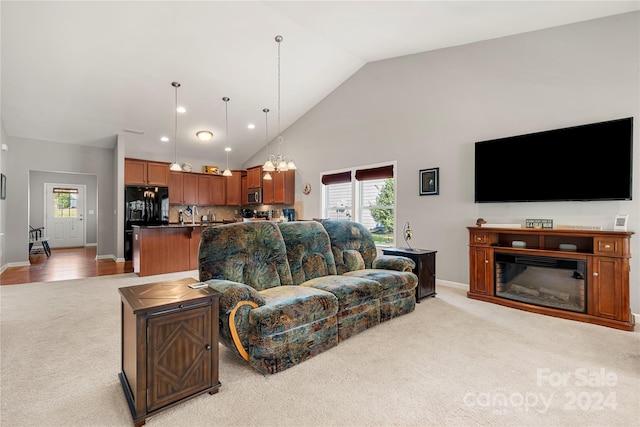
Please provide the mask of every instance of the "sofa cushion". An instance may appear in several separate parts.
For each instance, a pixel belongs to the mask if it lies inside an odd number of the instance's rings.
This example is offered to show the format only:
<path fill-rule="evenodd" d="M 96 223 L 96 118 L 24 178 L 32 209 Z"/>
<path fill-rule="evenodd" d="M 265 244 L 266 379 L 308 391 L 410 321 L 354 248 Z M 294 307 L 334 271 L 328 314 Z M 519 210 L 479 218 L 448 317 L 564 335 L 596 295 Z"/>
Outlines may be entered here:
<path fill-rule="evenodd" d="M 260 336 L 265 336 L 291 329 L 331 316 L 335 316 L 338 310 L 338 301 L 334 295 L 325 291 L 308 287 L 294 286 L 279 286 L 259 292 L 266 302 L 266 304 L 250 311 L 250 323 L 256 327 L 256 333 Z"/>
<path fill-rule="evenodd" d="M 415 288 L 417 285 L 417 276 L 410 272 L 393 271 L 378 269 L 367 269 L 363 270 L 353 271 L 345 273 L 345 276 L 364 278 L 373 280 L 379 283 L 382 289 L 382 295 L 387 295 Z"/>
<path fill-rule="evenodd" d="M 279 225 L 285 244 L 287 253 L 287 257 L 292 275 L 293 284 L 298 285 L 308 280 L 318 277 L 337 274 L 329 237 L 322 225 L 314 221 L 294 221 L 296 222 L 280 223 Z"/>
<path fill-rule="evenodd" d="M 344 263 L 348 271 L 361 270 L 365 268 L 365 263 L 362 257 L 361 253 L 356 250 L 343 250 L 343 257 Z"/>
<path fill-rule="evenodd" d="M 202 232 L 199 250 L 199 272 L 201 281 L 212 279 L 221 279 L 243 283 L 259 291 L 282 285 L 292 285 L 292 280 L 283 239 L 280 231 L 276 224 L 269 221 L 254 221 L 256 222 L 237 223 L 207 228 Z"/>
<path fill-rule="evenodd" d="M 321 223 L 327 232 L 330 238 L 338 274 L 343 274 L 350 270 L 349 265 L 345 259 L 345 252 L 350 251 L 355 251 L 359 252 L 364 262 L 364 268 L 372 268 L 372 264 L 377 255 L 377 250 L 371 234 L 364 225 L 354 221 L 334 220 L 321 220 Z"/>
<path fill-rule="evenodd" d="M 381 298 L 382 292 L 382 288 L 378 282 L 365 278 L 333 275 L 311 279 L 300 286 L 314 288 L 329 292 L 336 296 L 339 304 L 339 312 L 351 307 L 357 306 L 368 300 Z"/>

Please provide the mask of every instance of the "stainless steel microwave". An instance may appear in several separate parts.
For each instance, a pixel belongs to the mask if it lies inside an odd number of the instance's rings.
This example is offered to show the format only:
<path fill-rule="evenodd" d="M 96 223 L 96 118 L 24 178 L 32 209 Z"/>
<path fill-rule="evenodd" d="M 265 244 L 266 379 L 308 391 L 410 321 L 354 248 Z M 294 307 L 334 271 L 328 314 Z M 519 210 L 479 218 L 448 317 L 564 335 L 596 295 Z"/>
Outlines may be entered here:
<path fill-rule="evenodd" d="M 244 199 L 245 204 L 250 205 L 261 204 L 262 202 L 262 189 L 257 189 L 253 188 L 255 189 L 248 189 L 245 195 L 245 201 Z"/>

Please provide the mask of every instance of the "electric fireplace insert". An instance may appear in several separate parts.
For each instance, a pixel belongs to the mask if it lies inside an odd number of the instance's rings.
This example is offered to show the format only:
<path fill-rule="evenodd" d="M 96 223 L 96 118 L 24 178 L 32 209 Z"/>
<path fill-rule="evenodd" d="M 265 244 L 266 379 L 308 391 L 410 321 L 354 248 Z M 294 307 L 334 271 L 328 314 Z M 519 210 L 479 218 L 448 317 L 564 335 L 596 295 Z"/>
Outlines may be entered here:
<path fill-rule="evenodd" d="M 499 253 L 495 253 L 495 295 L 502 298 L 540 306 L 548 307 L 582 313 L 586 313 L 586 288 L 587 284 L 586 260 Z"/>

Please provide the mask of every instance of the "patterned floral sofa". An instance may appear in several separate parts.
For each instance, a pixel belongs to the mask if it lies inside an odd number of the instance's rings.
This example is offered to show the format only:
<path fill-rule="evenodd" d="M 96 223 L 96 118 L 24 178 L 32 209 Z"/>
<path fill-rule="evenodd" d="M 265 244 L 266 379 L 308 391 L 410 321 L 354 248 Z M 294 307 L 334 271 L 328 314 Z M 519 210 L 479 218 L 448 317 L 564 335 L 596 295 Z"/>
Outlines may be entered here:
<path fill-rule="evenodd" d="M 316 221 L 286 223 L 278 225 L 267 221 L 230 224 L 206 229 L 202 234 L 199 252 L 199 278 L 221 293 L 220 304 L 220 339 L 222 343 L 249 362 L 251 366 L 264 373 L 275 373 L 295 365 L 338 344 L 338 342 L 379 323 L 381 318 L 380 311 L 384 288 L 379 282 L 365 277 L 338 275 L 329 237 L 322 225 Z"/>

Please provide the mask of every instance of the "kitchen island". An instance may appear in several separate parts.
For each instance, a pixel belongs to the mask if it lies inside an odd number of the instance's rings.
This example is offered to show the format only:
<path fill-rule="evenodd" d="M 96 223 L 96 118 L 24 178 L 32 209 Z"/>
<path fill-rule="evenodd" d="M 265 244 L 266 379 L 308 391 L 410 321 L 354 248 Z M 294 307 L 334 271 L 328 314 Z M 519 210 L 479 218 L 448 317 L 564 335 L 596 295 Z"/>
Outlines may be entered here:
<path fill-rule="evenodd" d="M 174 272 L 194 270 L 198 268 L 198 251 L 202 230 L 208 227 L 221 225 L 222 221 L 213 223 L 179 224 L 173 224 L 158 226 L 133 226 L 133 254 L 132 259 L 134 272 L 139 276 L 147 276 Z"/>

